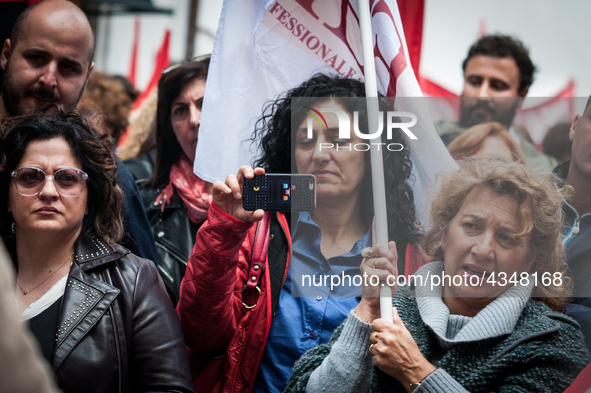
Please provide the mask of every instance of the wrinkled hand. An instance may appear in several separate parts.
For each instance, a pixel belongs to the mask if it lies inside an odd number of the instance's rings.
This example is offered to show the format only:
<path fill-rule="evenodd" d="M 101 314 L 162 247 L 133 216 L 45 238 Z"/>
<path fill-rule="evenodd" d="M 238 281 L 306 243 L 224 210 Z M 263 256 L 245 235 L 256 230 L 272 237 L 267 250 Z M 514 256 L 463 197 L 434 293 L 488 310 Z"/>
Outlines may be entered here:
<path fill-rule="evenodd" d="M 389 375 L 394 377 L 402 383 L 404 387 L 408 390 L 411 383 L 417 383 L 421 381 L 436 369 L 422 354 L 413 338 L 401 319 L 398 314 L 396 308 L 393 308 L 393 323 L 383 319 L 377 319 L 373 321 L 372 326 L 377 335 L 377 343 L 371 347 L 371 351 L 373 364 Z"/>
<path fill-rule="evenodd" d="M 260 175 L 265 173 L 264 169 L 260 168 L 253 169 L 249 166 L 242 166 L 239 170 L 236 176 L 230 175 L 226 178 L 225 183 L 217 180 L 213 185 L 212 196 L 215 203 L 224 211 L 238 219 L 250 223 L 259 221 L 264 217 L 264 212 L 261 208 L 255 211 L 247 211 L 243 209 L 242 194 L 243 178 L 251 179 L 255 174 Z"/>
<path fill-rule="evenodd" d="M 387 285 L 387 277 L 391 275 L 390 282 L 393 295 L 396 291 L 397 262 L 398 258 L 395 241 L 390 241 L 387 248 L 381 244 L 377 244 L 372 247 L 372 251 L 376 258 L 364 258 L 360 266 L 363 283 L 362 292 L 362 298 L 355 311 L 358 317 L 366 321 L 371 322 L 375 319 L 380 318 L 380 289 L 382 284 Z M 378 278 L 372 278 L 373 275 Z M 371 285 L 372 283 L 377 285 Z"/>

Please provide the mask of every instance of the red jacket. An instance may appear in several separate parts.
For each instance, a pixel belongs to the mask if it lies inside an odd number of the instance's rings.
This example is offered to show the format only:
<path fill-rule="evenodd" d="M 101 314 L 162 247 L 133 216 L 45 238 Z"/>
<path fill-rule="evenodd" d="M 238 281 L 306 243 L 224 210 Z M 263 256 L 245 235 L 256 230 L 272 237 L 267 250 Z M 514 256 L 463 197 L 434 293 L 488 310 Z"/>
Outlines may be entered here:
<path fill-rule="evenodd" d="M 208 219 L 199 230 L 194 248 L 189 260 L 180 291 L 180 298 L 177 308 L 187 346 L 193 351 L 200 352 L 213 351 L 225 346 L 222 377 L 211 390 L 217 392 L 248 392 L 252 389 L 272 321 L 269 269 L 265 268 L 259 282 L 260 296 L 254 290 L 246 290 L 243 298 L 243 288 L 247 280 L 255 234 L 257 226 L 237 219 L 222 210 L 213 202 L 208 213 Z M 291 254 L 291 240 L 286 218 L 281 214 L 276 214 L 289 245 L 289 254 L 285 265 L 284 280 L 287 276 Z M 217 376 L 199 374 L 195 380 L 196 391 L 205 391 L 205 385 Z M 257 304 L 253 309 L 244 308 L 243 302 L 248 305 Z M 265 252 L 263 263 L 268 266 L 268 259 Z"/>
<path fill-rule="evenodd" d="M 208 219 L 199 230 L 180 290 L 180 298 L 177 308 L 186 343 L 192 352 L 190 356 L 196 391 L 201 392 L 251 392 L 272 322 L 272 305 L 269 262 L 284 269 L 283 278 L 284 283 L 289 271 L 291 252 L 291 238 L 285 215 L 277 213 L 276 217 L 288 242 L 287 260 L 268 260 L 267 250 L 255 259 L 265 265 L 259 282 L 260 296 L 253 290 L 242 291 L 248 278 L 257 225 L 244 222 L 233 217 L 212 203 L 208 213 Z M 428 260 L 420 247 L 409 245 L 405 248 L 406 274 L 414 272 Z M 212 356 L 219 355 L 217 362 L 203 353 L 208 351 Z M 245 307 L 257 304 L 252 310 Z M 204 363 L 209 364 L 202 368 Z"/>

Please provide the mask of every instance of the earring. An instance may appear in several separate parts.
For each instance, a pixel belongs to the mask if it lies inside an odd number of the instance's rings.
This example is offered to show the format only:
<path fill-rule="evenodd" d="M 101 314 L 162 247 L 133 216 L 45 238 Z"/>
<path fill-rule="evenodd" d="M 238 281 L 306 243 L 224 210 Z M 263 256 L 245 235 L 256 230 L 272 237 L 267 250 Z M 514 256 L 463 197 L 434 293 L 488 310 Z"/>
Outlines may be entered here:
<path fill-rule="evenodd" d="M 15 233 L 16 222 L 14 220 L 11 225 L 11 230 L 13 236 Z"/>

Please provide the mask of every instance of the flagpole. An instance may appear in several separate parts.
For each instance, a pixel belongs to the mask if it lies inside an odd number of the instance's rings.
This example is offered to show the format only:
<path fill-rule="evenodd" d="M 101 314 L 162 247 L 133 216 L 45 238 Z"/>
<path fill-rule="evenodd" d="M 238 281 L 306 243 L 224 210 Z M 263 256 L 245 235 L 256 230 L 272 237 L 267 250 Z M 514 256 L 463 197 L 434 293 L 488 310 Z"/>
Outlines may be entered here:
<path fill-rule="evenodd" d="M 373 50 L 373 38 L 369 0 L 358 0 L 358 8 L 363 57 L 366 96 L 368 115 L 368 132 L 373 134 L 378 128 L 378 98 L 376 71 Z M 388 230 L 385 183 L 384 178 L 384 169 L 382 151 L 378 150 L 380 145 L 371 144 L 370 159 L 372 171 L 373 199 L 375 220 L 376 242 L 388 246 Z M 393 321 L 391 288 L 382 281 L 380 292 L 380 306 L 381 318 Z"/>

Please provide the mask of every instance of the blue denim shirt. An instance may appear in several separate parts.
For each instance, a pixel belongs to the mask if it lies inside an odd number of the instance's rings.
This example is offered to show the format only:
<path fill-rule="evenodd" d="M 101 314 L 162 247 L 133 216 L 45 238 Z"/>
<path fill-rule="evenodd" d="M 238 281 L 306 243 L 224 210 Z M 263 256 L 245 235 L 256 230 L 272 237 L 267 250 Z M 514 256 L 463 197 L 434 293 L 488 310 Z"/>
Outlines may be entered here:
<path fill-rule="evenodd" d="M 360 279 L 361 250 L 365 247 L 371 246 L 371 228 L 355 243 L 350 252 L 327 259 L 322 255 L 320 246 L 321 231 L 308 213 L 300 213 L 298 219 L 292 227 L 292 255 L 290 271 L 281 292 L 278 309 L 275 313 L 254 386 L 253 392 L 282 392 L 292 372 L 294 363 L 308 350 L 317 345 L 328 342 L 335 328 L 341 324 L 352 309 L 356 307 L 361 297 L 361 292 Z M 344 286 L 341 278 L 350 276 L 351 286 L 346 278 Z M 327 285 L 318 286 L 313 284 L 324 283 L 324 277 L 327 277 Z M 331 291 L 331 277 L 334 285 Z M 341 283 L 337 285 L 337 276 Z M 355 281 L 354 276 L 360 277 Z"/>

